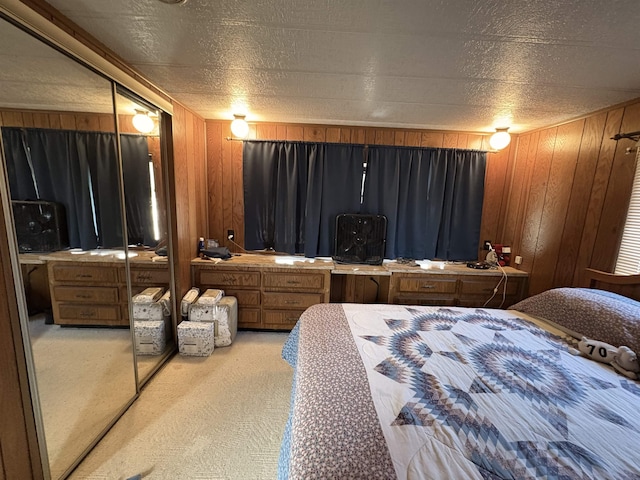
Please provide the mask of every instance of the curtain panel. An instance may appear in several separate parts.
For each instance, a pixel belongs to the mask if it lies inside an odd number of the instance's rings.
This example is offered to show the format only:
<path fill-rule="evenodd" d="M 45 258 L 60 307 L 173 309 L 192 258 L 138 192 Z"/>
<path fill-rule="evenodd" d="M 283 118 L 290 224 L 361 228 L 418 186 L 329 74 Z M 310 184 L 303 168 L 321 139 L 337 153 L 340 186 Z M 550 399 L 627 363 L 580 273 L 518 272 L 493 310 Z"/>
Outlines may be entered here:
<path fill-rule="evenodd" d="M 243 147 L 243 174 L 245 217 L 245 249 L 250 250 L 271 249 L 292 254 L 303 253 L 308 257 L 332 256 L 336 215 L 345 211 L 358 211 L 360 202 L 360 186 L 362 175 L 363 146 L 277 141 L 245 141 Z"/>
<path fill-rule="evenodd" d="M 122 229 L 118 161 L 116 135 L 111 133 L 29 128 L 1 127 L 10 191 L 12 200 L 42 200 L 60 203 L 65 207 L 70 247 L 86 250 L 102 247 L 107 248 L 121 247 L 125 244 Z M 122 135 L 123 162 L 128 164 L 125 180 L 131 200 L 127 197 L 127 215 L 133 219 L 127 224 L 133 232 L 143 232 L 135 235 L 146 240 L 152 227 L 148 150 L 146 137 Z M 144 211 L 144 215 L 135 212 Z"/>
<path fill-rule="evenodd" d="M 385 258 L 467 260 L 476 259 L 483 202 L 486 152 L 466 150 L 404 147 L 258 141 L 245 141 L 243 155 L 245 206 L 245 245 L 248 250 L 272 249 L 289 253 L 303 253 L 309 257 L 334 255 L 335 217 L 342 213 L 381 214 L 387 216 L 387 238 Z"/>

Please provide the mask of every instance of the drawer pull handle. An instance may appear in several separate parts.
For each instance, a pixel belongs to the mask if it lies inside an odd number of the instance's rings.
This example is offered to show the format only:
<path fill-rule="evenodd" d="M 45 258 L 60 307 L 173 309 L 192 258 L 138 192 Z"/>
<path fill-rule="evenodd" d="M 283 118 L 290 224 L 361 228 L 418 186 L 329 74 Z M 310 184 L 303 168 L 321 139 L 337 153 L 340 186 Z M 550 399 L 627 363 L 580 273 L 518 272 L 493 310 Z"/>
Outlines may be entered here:
<path fill-rule="evenodd" d="M 90 294 L 76 294 L 76 298 L 86 299 L 90 299 L 94 297 Z"/>
<path fill-rule="evenodd" d="M 300 281 L 293 280 L 289 280 L 288 279 L 287 284 L 297 285 L 301 283 Z"/>
<path fill-rule="evenodd" d="M 421 286 L 421 288 L 426 289 L 433 289 L 436 287 L 433 285 L 429 284 L 425 284 Z"/>
<path fill-rule="evenodd" d="M 78 274 L 77 273 L 76 278 L 93 278 L 93 275 L 91 274 L 83 273 L 82 274 Z"/>
<path fill-rule="evenodd" d="M 88 312 L 84 311 L 86 312 L 80 312 L 79 316 L 82 318 L 91 318 L 95 316 L 95 312 Z"/>
<path fill-rule="evenodd" d="M 287 323 L 288 322 L 293 322 L 291 323 L 297 322 L 298 318 L 296 317 L 288 317 L 290 318 L 286 318 Z"/>
<path fill-rule="evenodd" d="M 299 301 L 293 300 L 287 300 L 283 303 L 290 305 L 295 305 L 299 304 Z"/>

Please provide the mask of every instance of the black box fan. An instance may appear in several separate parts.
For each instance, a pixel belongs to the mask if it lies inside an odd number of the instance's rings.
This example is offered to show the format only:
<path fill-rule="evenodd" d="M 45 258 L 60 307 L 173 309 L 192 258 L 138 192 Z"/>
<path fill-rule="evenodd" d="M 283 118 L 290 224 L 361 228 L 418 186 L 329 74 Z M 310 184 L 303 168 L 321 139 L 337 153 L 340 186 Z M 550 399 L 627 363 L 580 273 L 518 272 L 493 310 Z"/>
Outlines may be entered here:
<path fill-rule="evenodd" d="M 69 247 L 68 236 L 64 206 L 58 203 L 43 201 L 12 201 L 12 206 L 19 253 L 46 253 L 61 250 Z"/>
<path fill-rule="evenodd" d="M 387 218 L 383 215 L 345 214 L 341 214 L 336 217 L 335 254 L 333 260 L 340 263 L 348 263 L 378 265 L 382 263 L 385 251 Z"/>

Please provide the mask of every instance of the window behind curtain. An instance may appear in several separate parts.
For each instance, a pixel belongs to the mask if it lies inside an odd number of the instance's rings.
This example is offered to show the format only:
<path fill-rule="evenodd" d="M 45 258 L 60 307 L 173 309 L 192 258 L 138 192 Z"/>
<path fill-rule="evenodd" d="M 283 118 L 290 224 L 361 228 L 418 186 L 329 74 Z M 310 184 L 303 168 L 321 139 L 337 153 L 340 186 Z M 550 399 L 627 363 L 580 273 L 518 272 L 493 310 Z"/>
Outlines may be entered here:
<path fill-rule="evenodd" d="M 116 136 L 112 133 L 30 128 L 2 127 L 2 135 L 12 200 L 43 200 L 61 203 L 65 207 L 70 246 L 84 249 L 122 247 L 124 243 L 122 229 Z M 148 149 L 146 137 L 122 135 L 124 145 L 131 147 L 123 151 L 123 162 L 135 163 L 138 167 L 125 172 L 125 181 L 133 190 L 131 202 L 127 197 L 128 228 L 141 233 L 137 235 L 150 245 L 154 245 L 152 238 L 152 219 L 148 164 Z M 135 209 L 142 213 L 133 214 L 130 209 Z"/>
<path fill-rule="evenodd" d="M 280 252 L 292 253 L 303 253 L 309 257 L 332 255 L 335 216 L 339 213 L 357 211 L 360 204 L 359 190 L 362 177 L 363 146 L 277 141 L 245 141 L 243 148 L 243 174 L 245 209 L 245 248 L 249 250 L 273 249 Z"/>
<path fill-rule="evenodd" d="M 486 152 L 447 149 L 305 143 L 297 142 L 245 141 L 243 155 L 245 206 L 245 249 L 254 250 L 269 248 L 286 253 L 303 253 L 309 257 L 334 255 L 335 216 L 342 213 L 384 214 L 388 220 L 386 258 L 437 258 L 449 260 L 468 260 L 477 258 L 484 187 Z M 364 172 L 365 162 L 367 166 L 366 178 Z"/>
<path fill-rule="evenodd" d="M 637 151 L 636 158 L 636 169 L 629 208 L 628 211 L 615 269 L 615 274 L 627 274 L 631 275 L 640 274 L 640 150 Z"/>

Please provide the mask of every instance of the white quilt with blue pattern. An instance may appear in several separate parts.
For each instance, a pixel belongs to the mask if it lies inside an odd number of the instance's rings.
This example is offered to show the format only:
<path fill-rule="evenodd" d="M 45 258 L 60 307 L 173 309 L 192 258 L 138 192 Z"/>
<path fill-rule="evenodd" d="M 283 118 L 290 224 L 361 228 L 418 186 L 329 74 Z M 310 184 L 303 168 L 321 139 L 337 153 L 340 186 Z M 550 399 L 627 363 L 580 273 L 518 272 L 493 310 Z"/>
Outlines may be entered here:
<path fill-rule="evenodd" d="M 560 339 L 506 311 L 456 308 L 359 305 L 343 305 L 345 315 L 364 365 L 375 407 L 397 476 L 401 479 L 519 479 L 536 478 L 571 479 L 575 478 L 620 479 L 640 478 L 640 384 L 614 372 L 610 367 L 570 354 Z"/>

